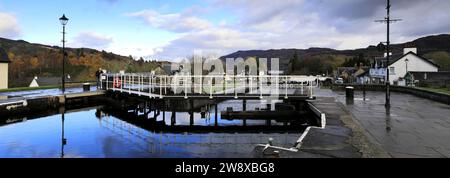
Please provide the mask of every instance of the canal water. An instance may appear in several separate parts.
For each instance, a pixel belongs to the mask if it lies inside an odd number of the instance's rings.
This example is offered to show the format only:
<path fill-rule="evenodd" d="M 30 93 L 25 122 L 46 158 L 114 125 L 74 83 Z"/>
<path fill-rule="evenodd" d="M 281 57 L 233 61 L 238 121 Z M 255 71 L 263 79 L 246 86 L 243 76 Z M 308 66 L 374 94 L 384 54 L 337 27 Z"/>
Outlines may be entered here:
<path fill-rule="evenodd" d="M 206 132 L 197 132 L 193 129 L 189 130 L 190 117 L 188 113 L 182 112 L 176 112 L 177 120 L 175 127 L 187 127 L 188 129 L 181 132 L 174 132 L 170 131 L 170 119 L 171 113 L 167 111 L 164 123 L 169 129 L 156 131 L 130 121 L 130 118 L 122 118 L 109 113 L 108 107 L 101 106 L 72 110 L 68 109 L 64 114 L 60 114 L 14 118 L 0 118 L 0 157 L 27 158 L 156 158 L 208 158 L 215 157 L 222 158 L 255 157 L 253 151 L 256 144 L 264 144 L 268 143 L 269 138 L 273 138 L 274 146 L 292 147 L 304 130 L 305 126 L 301 125 L 294 131 L 268 131 L 264 129 L 254 130 L 242 129 L 243 133 L 239 131 L 224 132 L 225 128 L 217 132 L 211 129 Z M 244 126 L 242 120 L 229 121 L 220 119 L 220 114 L 218 114 L 218 127 L 227 127 L 231 126 L 240 127 L 266 125 L 267 121 L 254 121 L 248 120 Z M 195 113 L 195 126 L 214 127 L 214 108 L 203 117 L 201 113 Z M 218 105 L 219 112 L 224 110 L 228 107 L 232 106 L 234 110 L 239 110 L 242 101 L 226 101 Z M 248 103 L 248 110 L 264 108 L 265 104 L 256 101 Z M 271 126 L 282 126 L 286 123 L 278 123 L 273 120 Z M 157 119 L 161 121 L 161 115 Z"/>

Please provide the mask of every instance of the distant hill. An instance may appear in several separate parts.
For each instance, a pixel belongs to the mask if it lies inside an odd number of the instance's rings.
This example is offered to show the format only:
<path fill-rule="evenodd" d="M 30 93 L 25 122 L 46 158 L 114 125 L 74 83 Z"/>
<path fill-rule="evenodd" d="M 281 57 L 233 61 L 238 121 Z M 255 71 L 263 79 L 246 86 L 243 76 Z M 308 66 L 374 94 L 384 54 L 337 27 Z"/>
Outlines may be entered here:
<path fill-rule="evenodd" d="M 366 48 L 351 50 L 337 50 L 325 48 L 293 49 L 261 50 L 240 51 L 221 57 L 221 59 L 242 57 L 244 59 L 249 57 L 264 58 L 280 58 L 280 69 L 288 73 L 303 74 L 330 74 L 338 67 L 348 63 L 349 59 L 357 57 L 363 58 L 367 61 L 371 61 L 373 57 L 383 55 L 373 45 Z M 28 86 L 34 76 L 49 77 L 60 77 L 62 72 L 62 48 L 55 46 L 51 46 L 40 44 L 35 44 L 20 40 L 13 40 L 0 38 L 0 47 L 5 49 L 11 61 L 9 76 L 9 87 L 15 87 Z M 66 71 L 74 81 L 86 81 L 95 79 L 95 71 L 99 68 L 107 69 L 113 72 L 117 72 L 124 69 L 128 72 L 147 72 L 166 62 L 149 62 L 142 60 L 135 60 L 128 56 L 123 56 L 108 52 L 85 48 L 67 48 L 68 58 Z M 444 33 L 443 35 L 429 36 L 420 38 L 411 42 L 391 45 L 394 54 L 402 53 L 404 46 L 409 43 L 415 44 L 418 48 L 419 55 L 426 57 L 441 66 L 440 71 L 450 71 L 450 35 Z M 294 63 L 294 68 L 290 62 L 296 52 L 299 58 Z"/>
<path fill-rule="evenodd" d="M 9 87 L 17 87 L 28 86 L 34 76 L 47 77 L 60 77 L 62 73 L 62 48 L 57 46 L 51 46 L 31 43 L 21 40 L 13 40 L 2 38 L 0 38 L 0 47 L 4 49 L 7 52 L 10 59 L 12 61 L 9 68 Z M 67 48 L 68 59 L 66 63 L 66 73 L 70 75 L 73 81 L 86 81 L 95 80 L 95 72 L 100 68 L 107 69 L 114 72 L 125 69 L 129 72 L 148 72 L 155 68 L 163 62 L 147 62 L 142 59 L 138 60 L 134 60 L 132 57 L 119 55 L 109 52 L 86 48 Z"/>
<path fill-rule="evenodd" d="M 293 72 L 289 70 L 292 68 L 289 64 L 294 55 L 295 51 L 298 54 L 300 63 L 298 71 L 293 71 L 296 73 L 306 74 L 315 73 L 320 74 L 328 72 L 331 72 L 341 65 L 347 60 L 351 58 L 362 54 L 366 60 L 370 61 L 375 57 L 382 56 L 384 52 L 379 52 L 375 45 L 365 48 L 350 50 L 337 50 L 326 48 L 293 49 L 284 49 L 258 50 L 240 51 L 221 57 L 222 61 L 228 58 L 236 58 L 241 57 L 245 59 L 250 57 L 263 58 L 280 58 L 280 69 L 286 72 Z M 441 66 L 441 70 L 450 71 L 450 34 L 441 34 L 443 35 L 429 36 L 425 37 L 409 42 L 398 44 L 392 44 L 392 51 L 394 54 L 403 53 L 403 49 L 406 44 L 415 44 L 418 49 L 419 55 L 426 57 L 434 61 Z M 314 60 L 318 60 L 320 64 L 316 65 Z M 318 71 L 313 69 L 318 66 L 319 66 Z M 321 66 L 323 64 L 326 66 Z"/>

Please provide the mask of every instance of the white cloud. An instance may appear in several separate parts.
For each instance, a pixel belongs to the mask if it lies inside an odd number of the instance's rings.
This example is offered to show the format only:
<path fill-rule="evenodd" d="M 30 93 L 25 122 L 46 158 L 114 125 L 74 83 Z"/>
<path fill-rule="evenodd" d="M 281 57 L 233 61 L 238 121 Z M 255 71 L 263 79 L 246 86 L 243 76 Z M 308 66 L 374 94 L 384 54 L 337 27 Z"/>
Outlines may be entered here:
<path fill-rule="evenodd" d="M 119 54 L 124 56 L 128 56 L 130 55 L 136 58 L 147 56 L 152 56 L 159 52 L 163 52 L 161 51 L 164 49 L 153 46 L 150 46 L 145 44 L 133 43 L 113 43 L 105 50 L 109 51 L 113 51 L 117 54 Z"/>
<path fill-rule="evenodd" d="M 21 29 L 18 22 L 16 17 L 13 15 L 7 13 L 1 12 L 0 13 L 0 35 L 1 37 L 10 38 L 15 38 L 21 35 Z"/>
<path fill-rule="evenodd" d="M 192 10 L 171 14 L 160 14 L 156 12 L 146 10 L 128 15 L 135 17 L 139 17 L 151 26 L 175 32 L 181 32 L 181 36 L 162 47 L 162 52 L 154 51 L 156 56 L 171 58 L 177 58 L 189 56 L 198 50 L 208 53 L 216 53 L 220 55 L 224 55 L 240 50 L 265 49 L 294 48 L 324 47 L 339 49 L 347 49 L 364 48 L 370 45 L 375 45 L 385 40 L 385 25 L 373 21 L 377 19 L 383 19 L 385 15 L 385 1 L 361 0 L 347 0 L 343 1 L 327 0 L 286 0 L 274 2 L 270 0 L 209 0 L 209 7 L 203 7 L 211 12 L 216 10 L 229 13 L 233 18 L 220 20 L 214 25 L 206 20 L 195 16 Z M 418 0 L 397 0 L 392 2 L 392 18 L 403 18 L 402 22 L 392 25 L 391 38 L 394 43 L 403 42 L 427 35 L 439 33 L 450 33 L 450 13 L 446 13 L 450 7 L 450 0 L 430 0 L 425 2 Z M 186 18 L 196 19 L 188 22 Z"/>
<path fill-rule="evenodd" d="M 199 30 L 211 27 L 211 23 L 205 20 L 189 15 L 191 13 L 183 13 L 161 14 L 152 10 L 144 10 L 142 11 L 126 14 L 127 16 L 134 17 L 138 18 L 142 20 L 146 23 L 153 27 L 176 32 L 187 32 L 195 30 Z"/>
<path fill-rule="evenodd" d="M 113 37 L 112 37 L 94 32 L 81 32 L 74 38 L 72 43 L 71 41 L 68 46 L 77 47 L 83 47 L 92 48 L 96 49 L 103 50 L 109 47 L 114 41 Z"/>

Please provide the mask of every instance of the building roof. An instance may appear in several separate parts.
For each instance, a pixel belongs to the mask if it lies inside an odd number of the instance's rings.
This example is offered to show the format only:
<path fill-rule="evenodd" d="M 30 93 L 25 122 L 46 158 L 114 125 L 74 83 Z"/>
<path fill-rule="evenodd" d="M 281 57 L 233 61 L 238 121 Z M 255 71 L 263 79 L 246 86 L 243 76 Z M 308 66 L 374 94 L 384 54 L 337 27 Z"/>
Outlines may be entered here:
<path fill-rule="evenodd" d="M 362 74 L 358 74 L 356 73 L 360 70 L 361 70 L 365 71 L 361 73 L 365 73 L 370 70 L 370 67 L 364 66 L 362 67 L 338 67 L 338 69 L 337 69 L 339 73 L 339 75 L 343 73 L 344 72 L 346 72 L 351 75 L 355 74 L 355 75 L 359 76 Z"/>
<path fill-rule="evenodd" d="M 338 71 L 339 74 L 342 74 L 344 72 L 350 73 L 350 74 L 354 73 L 357 69 L 354 67 L 338 67 L 337 71 Z"/>
<path fill-rule="evenodd" d="M 12 62 L 10 61 L 8 56 L 6 52 L 3 48 L 0 47 L 0 63 L 8 63 Z"/>
<path fill-rule="evenodd" d="M 411 52 L 407 52 L 409 53 L 403 54 L 405 55 L 399 54 L 390 55 L 390 57 L 389 66 L 395 63 L 399 60 L 410 54 L 414 55 L 419 58 L 425 61 L 426 62 L 430 63 L 432 65 L 437 66 L 435 67 L 439 68 L 441 67 L 432 61 L 416 54 L 417 53 Z M 375 58 L 375 61 L 378 65 L 378 67 L 383 67 L 386 66 L 387 59 L 385 58 L 387 57 L 381 57 L 379 58 Z M 371 66 L 374 67 L 376 66 Z M 381 66 L 380 65 L 381 63 Z"/>
<path fill-rule="evenodd" d="M 366 70 L 362 73 L 356 76 L 356 77 L 360 77 L 365 76 L 368 74 L 369 74 L 370 70 L 371 69 L 368 69 Z"/>

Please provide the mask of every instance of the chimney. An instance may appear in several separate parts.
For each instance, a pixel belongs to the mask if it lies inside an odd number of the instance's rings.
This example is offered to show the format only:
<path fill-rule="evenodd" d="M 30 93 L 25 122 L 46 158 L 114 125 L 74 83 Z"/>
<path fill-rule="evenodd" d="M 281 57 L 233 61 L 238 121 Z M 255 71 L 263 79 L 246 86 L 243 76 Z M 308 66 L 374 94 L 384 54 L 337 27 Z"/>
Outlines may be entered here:
<path fill-rule="evenodd" d="M 410 52 L 412 52 L 416 54 L 417 54 L 417 48 L 415 47 L 406 47 L 408 48 L 404 48 L 404 55 Z"/>

